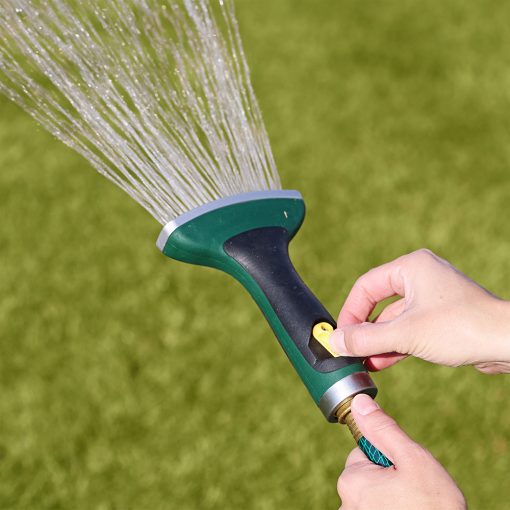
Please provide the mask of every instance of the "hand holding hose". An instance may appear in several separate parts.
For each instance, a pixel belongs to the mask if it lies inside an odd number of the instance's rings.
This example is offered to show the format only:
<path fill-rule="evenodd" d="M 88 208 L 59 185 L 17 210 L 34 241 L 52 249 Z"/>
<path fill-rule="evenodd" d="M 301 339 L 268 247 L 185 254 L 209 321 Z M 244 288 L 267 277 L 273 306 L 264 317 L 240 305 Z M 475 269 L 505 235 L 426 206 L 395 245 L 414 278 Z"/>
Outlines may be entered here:
<path fill-rule="evenodd" d="M 386 415 L 368 395 L 361 394 L 355 397 L 351 407 L 354 418 L 364 436 L 387 454 L 394 464 L 394 467 L 384 468 L 375 465 L 357 448 L 353 450 L 347 459 L 345 469 L 339 478 L 337 488 L 342 501 L 341 510 L 362 510 L 366 509 L 389 510 L 463 510 L 467 508 L 463 495 L 447 472 L 429 452 L 411 439 L 400 428 L 393 419 Z"/>

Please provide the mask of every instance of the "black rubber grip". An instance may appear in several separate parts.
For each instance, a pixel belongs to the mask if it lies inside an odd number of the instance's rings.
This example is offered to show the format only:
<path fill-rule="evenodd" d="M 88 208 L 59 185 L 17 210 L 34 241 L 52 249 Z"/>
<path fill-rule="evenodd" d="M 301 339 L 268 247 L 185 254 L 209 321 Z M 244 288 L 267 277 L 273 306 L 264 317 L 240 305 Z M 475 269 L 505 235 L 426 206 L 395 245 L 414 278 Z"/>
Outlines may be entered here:
<path fill-rule="evenodd" d="M 335 321 L 301 279 L 293 266 L 288 254 L 289 235 L 286 229 L 281 227 L 269 227 L 255 229 L 235 236 L 225 242 L 224 247 L 225 252 L 242 266 L 256 282 L 264 293 L 283 326 L 308 363 L 316 370 L 322 372 L 330 372 L 344 367 L 350 364 L 361 362 L 358 358 L 333 357 L 312 335 L 313 326 L 320 322 L 327 322 L 336 327 Z"/>

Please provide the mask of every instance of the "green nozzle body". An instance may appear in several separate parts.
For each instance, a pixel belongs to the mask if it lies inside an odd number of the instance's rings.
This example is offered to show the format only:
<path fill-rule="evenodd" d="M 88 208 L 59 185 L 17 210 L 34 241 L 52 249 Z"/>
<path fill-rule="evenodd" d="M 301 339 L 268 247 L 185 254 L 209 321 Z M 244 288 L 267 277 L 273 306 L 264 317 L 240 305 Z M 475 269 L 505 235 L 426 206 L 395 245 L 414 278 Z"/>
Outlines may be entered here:
<path fill-rule="evenodd" d="M 365 370 L 361 360 L 354 358 L 335 357 L 312 335 L 313 327 L 320 323 L 326 323 L 336 328 L 334 320 L 299 277 L 288 256 L 288 244 L 303 222 L 305 211 L 304 201 L 299 193 L 294 191 L 270 191 L 243 194 L 216 201 L 186 213 L 167 225 L 163 230 L 158 241 L 158 246 L 166 256 L 185 262 L 217 268 L 231 275 L 244 286 L 258 305 L 272 328 L 285 352 L 316 403 L 331 422 L 337 421 L 334 412 L 342 400 L 357 393 L 364 392 L 375 396 L 377 390 Z"/>

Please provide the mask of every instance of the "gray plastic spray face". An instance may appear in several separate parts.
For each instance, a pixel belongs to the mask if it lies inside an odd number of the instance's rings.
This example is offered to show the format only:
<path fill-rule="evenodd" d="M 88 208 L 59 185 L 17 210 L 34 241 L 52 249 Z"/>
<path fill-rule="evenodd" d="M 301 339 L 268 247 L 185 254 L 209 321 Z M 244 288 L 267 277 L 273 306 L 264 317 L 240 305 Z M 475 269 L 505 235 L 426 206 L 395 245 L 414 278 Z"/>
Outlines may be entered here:
<path fill-rule="evenodd" d="M 292 190 L 278 190 L 276 191 L 264 191 L 244 193 L 220 199 L 201 206 L 186 212 L 165 225 L 161 231 L 156 243 L 157 246 L 162 252 L 170 235 L 179 227 L 199 216 L 220 208 L 255 200 L 288 198 L 295 199 L 302 199 L 301 195 L 298 191 Z"/>

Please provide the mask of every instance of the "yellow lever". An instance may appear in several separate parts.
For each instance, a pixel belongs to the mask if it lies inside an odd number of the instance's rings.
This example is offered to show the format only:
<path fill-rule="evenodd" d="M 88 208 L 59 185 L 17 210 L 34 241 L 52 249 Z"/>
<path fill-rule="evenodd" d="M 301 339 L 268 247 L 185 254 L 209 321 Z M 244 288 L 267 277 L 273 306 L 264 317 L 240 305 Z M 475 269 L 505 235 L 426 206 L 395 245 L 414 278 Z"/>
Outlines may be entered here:
<path fill-rule="evenodd" d="M 315 339 L 331 354 L 335 357 L 339 357 L 333 350 L 329 341 L 330 336 L 334 329 L 330 323 L 326 322 L 320 322 L 313 327 L 312 334 Z"/>

